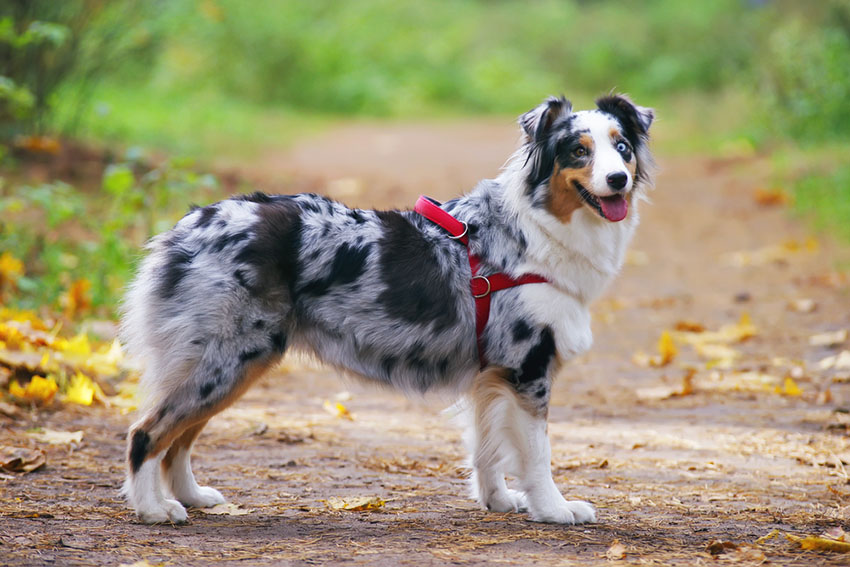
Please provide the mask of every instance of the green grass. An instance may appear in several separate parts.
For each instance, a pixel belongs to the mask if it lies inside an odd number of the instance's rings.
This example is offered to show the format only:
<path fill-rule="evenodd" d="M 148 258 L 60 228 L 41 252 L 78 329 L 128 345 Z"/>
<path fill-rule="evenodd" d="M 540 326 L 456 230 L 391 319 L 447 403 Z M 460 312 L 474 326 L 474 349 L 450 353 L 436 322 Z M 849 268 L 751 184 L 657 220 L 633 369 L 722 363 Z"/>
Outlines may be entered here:
<path fill-rule="evenodd" d="M 282 148 L 290 145 L 300 137 L 321 131 L 336 120 L 331 117 L 277 107 L 268 107 L 210 92 L 168 92 L 149 87 L 127 87 L 115 85 L 101 85 L 95 90 L 91 106 L 81 117 L 79 133 L 83 138 L 107 145 L 137 146 L 202 159 L 217 156 L 243 157 L 257 153 L 268 147 Z M 70 108 L 57 108 L 59 122 L 69 122 Z"/>
<path fill-rule="evenodd" d="M 812 220 L 816 228 L 835 234 L 845 242 L 850 243 L 850 165 L 839 166 L 830 172 L 810 174 L 796 182 L 794 186 L 795 204 L 796 209 Z"/>

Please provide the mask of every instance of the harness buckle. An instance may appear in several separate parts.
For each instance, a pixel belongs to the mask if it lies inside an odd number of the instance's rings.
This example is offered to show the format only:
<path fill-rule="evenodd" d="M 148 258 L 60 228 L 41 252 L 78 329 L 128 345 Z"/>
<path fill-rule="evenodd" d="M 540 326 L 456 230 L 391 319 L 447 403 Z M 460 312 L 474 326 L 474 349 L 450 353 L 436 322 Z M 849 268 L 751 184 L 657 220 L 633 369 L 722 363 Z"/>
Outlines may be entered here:
<path fill-rule="evenodd" d="M 456 240 L 458 240 L 462 238 L 467 235 L 468 231 L 468 225 L 466 222 L 462 221 L 457 221 L 464 225 L 464 229 L 462 233 L 456 236 L 450 234 L 449 233 L 448 238 Z"/>
<path fill-rule="evenodd" d="M 473 298 L 477 299 L 485 297 L 490 294 L 492 288 L 490 280 L 484 276 L 476 275 L 471 278 L 471 283 L 475 282 L 476 279 L 483 280 L 486 284 L 486 289 L 483 293 L 477 294 L 473 291 Z"/>

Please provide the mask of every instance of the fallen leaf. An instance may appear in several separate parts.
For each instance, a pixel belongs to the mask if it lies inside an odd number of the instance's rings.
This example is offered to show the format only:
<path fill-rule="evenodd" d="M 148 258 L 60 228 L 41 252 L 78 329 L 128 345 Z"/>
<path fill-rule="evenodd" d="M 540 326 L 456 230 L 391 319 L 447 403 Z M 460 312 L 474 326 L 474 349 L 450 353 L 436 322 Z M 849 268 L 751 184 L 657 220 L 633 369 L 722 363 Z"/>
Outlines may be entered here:
<path fill-rule="evenodd" d="M 229 503 L 222 503 L 209 508 L 202 508 L 199 510 L 203 513 L 211 515 L 221 515 L 238 516 L 247 515 L 253 512 L 253 509 L 242 509 L 237 504 Z"/>
<path fill-rule="evenodd" d="M 669 332 L 665 330 L 660 336 L 658 344 L 658 350 L 661 357 L 661 365 L 669 364 L 675 357 L 679 353 Z"/>
<path fill-rule="evenodd" d="M 678 353 L 678 350 L 669 331 L 662 332 L 657 345 L 659 355 L 650 356 L 641 351 L 637 352 L 632 358 L 633 362 L 639 366 L 646 367 L 661 367 L 670 364 Z"/>
<path fill-rule="evenodd" d="M 707 329 L 700 323 L 695 321 L 689 320 L 682 320 L 675 323 L 674 329 L 677 331 L 695 333 L 700 333 L 705 331 Z"/>
<path fill-rule="evenodd" d="M 323 409 L 330 414 L 340 418 L 348 419 L 353 421 L 354 419 L 353 415 L 350 412 L 342 403 L 338 402 L 332 402 L 329 400 L 325 400 L 323 404 Z"/>
<path fill-rule="evenodd" d="M 796 383 L 791 377 L 786 377 L 783 384 L 782 388 L 776 387 L 776 393 L 789 396 L 800 396 L 802 393 L 802 391 Z"/>
<path fill-rule="evenodd" d="M 67 291 L 60 296 L 60 303 L 64 308 L 64 316 L 68 319 L 73 319 L 75 315 L 86 311 L 91 308 L 91 299 L 90 294 L 91 282 L 83 277 L 73 282 Z"/>
<path fill-rule="evenodd" d="M 772 531 L 765 535 L 757 539 L 755 543 L 760 545 L 780 535 L 779 529 L 773 529 Z"/>
<path fill-rule="evenodd" d="M 712 555 L 719 555 L 724 553 L 729 550 L 737 550 L 739 546 L 733 542 L 717 540 L 712 540 L 706 547 L 706 551 Z"/>
<path fill-rule="evenodd" d="M 791 542 L 799 544 L 802 550 L 828 551 L 842 553 L 850 553 L 850 543 L 843 541 L 814 536 L 800 537 L 785 533 L 785 537 Z"/>
<path fill-rule="evenodd" d="M 118 566 L 120 567 L 161 567 L 165 565 L 165 563 L 150 563 L 146 560 L 142 559 L 131 564 L 127 563 L 123 563 Z"/>
<path fill-rule="evenodd" d="M 810 336 L 809 341 L 809 346 L 824 347 L 836 347 L 846 342 L 848 337 L 848 333 L 847 329 L 837 330 L 837 331 L 821 333 Z"/>
<path fill-rule="evenodd" d="M 606 551 L 605 555 L 608 560 L 620 560 L 626 558 L 626 547 L 617 540 L 615 539 L 610 546 Z"/>
<path fill-rule="evenodd" d="M 789 196 L 787 192 L 780 188 L 757 188 L 753 194 L 754 201 L 759 205 L 765 207 L 781 206 L 789 204 Z"/>
<path fill-rule="evenodd" d="M 44 453 L 41 449 L 36 449 L 9 447 L 0 448 L 0 468 L 8 472 L 20 472 L 27 473 L 42 467 L 46 462 L 46 457 Z"/>
<path fill-rule="evenodd" d="M 386 501 L 381 498 L 376 496 L 366 497 L 343 498 L 333 497 L 329 498 L 325 501 L 328 507 L 333 510 L 358 511 L 367 511 L 376 510 L 382 508 Z"/>
<path fill-rule="evenodd" d="M 15 379 L 10 384 L 9 389 L 9 393 L 16 398 L 26 401 L 40 403 L 46 405 L 50 403 L 58 390 L 58 386 L 54 378 L 50 376 L 46 378 L 37 375 L 32 377 L 29 383 L 23 388 Z"/>
<path fill-rule="evenodd" d="M 817 304 L 813 299 L 807 298 L 801 298 L 799 299 L 789 300 L 788 304 L 788 308 L 793 311 L 800 313 L 810 313 L 816 310 Z"/>
<path fill-rule="evenodd" d="M 808 238 L 804 241 L 788 240 L 778 245 L 768 246 L 753 250 L 744 250 L 727 253 L 721 256 L 721 260 L 724 264 L 736 267 L 757 266 L 786 261 L 795 255 L 806 252 L 816 252 L 819 248 L 819 242 L 813 238 Z"/>
<path fill-rule="evenodd" d="M 76 403 L 81 405 L 90 406 L 95 398 L 96 393 L 100 390 L 99 386 L 92 381 L 88 376 L 78 371 L 71 381 L 64 396 L 64 400 L 69 402 Z M 101 400 L 104 396 L 101 390 L 99 393 Z"/>
<path fill-rule="evenodd" d="M 693 345 L 714 343 L 712 344 L 730 344 L 742 342 L 756 335 L 758 331 L 747 312 L 743 312 L 738 322 L 736 323 L 724 325 L 717 331 L 687 332 L 676 332 L 673 338 L 678 342 Z"/>
<path fill-rule="evenodd" d="M 47 429 L 29 432 L 28 433 L 29 436 L 40 442 L 55 445 L 76 445 L 82 442 L 83 434 L 82 430 L 70 432 L 68 431 L 60 431 Z"/>
<path fill-rule="evenodd" d="M 664 385 L 651 387 L 639 388 L 635 391 L 639 400 L 646 401 L 658 401 L 676 397 L 680 397 L 690 395 L 694 392 L 693 378 L 696 372 L 696 369 L 688 368 L 680 386 L 674 386 Z"/>
<path fill-rule="evenodd" d="M 850 351 L 844 350 L 836 355 L 827 357 L 818 362 L 818 366 L 821 370 L 836 369 L 850 369 Z"/>
<path fill-rule="evenodd" d="M 733 391 L 756 392 L 776 392 L 776 387 L 783 383 L 779 377 L 770 374 L 752 371 L 744 372 L 730 372 L 722 373 L 718 371 L 714 371 L 707 376 L 703 376 L 695 381 L 695 387 L 701 390 L 723 392 Z"/>

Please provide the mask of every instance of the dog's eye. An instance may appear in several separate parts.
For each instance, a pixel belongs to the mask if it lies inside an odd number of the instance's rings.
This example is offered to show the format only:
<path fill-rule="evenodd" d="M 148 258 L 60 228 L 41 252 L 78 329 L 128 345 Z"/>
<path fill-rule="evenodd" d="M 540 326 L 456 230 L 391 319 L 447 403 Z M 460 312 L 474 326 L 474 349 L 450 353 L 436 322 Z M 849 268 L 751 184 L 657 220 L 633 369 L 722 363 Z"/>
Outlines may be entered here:
<path fill-rule="evenodd" d="M 621 141 L 616 144 L 616 148 L 618 152 L 623 153 L 625 153 L 629 149 L 627 144 L 623 141 Z"/>
<path fill-rule="evenodd" d="M 587 150 L 582 146 L 580 146 L 574 150 L 573 153 L 576 157 L 583 157 L 587 155 Z"/>

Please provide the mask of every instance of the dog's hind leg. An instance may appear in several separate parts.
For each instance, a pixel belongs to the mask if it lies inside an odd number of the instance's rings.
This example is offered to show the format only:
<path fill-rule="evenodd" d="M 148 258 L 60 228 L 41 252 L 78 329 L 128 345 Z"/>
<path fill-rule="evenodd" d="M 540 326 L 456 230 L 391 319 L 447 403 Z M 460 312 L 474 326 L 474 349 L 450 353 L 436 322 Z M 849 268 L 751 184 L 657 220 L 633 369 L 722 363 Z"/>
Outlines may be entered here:
<path fill-rule="evenodd" d="M 216 490 L 198 486 L 191 472 L 189 454 L 192 443 L 208 420 L 233 402 L 273 363 L 279 359 L 280 353 L 269 349 L 251 349 L 234 356 L 222 356 L 220 345 L 208 349 L 186 379 L 169 382 L 161 380 L 156 402 L 130 430 L 128 438 L 128 473 L 124 491 L 140 520 L 146 523 L 174 522 L 183 524 L 188 518 L 182 503 L 191 506 L 211 506 L 224 500 Z M 166 498 L 166 490 L 172 491 L 177 500 Z M 164 468 L 167 477 L 161 477 Z"/>
<path fill-rule="evenodd" d="M 201 508 L 214 506 L 225 502 L 224 498 L 219 491 L 211 487 L 198 486 L 191 468 L 190 454 L 193 443 L 207 422 L 205 421 L 188 428 L 174 441 L 168 450 L 162 462 L 164 481 L 174 498 L 184 506 Z"/>

